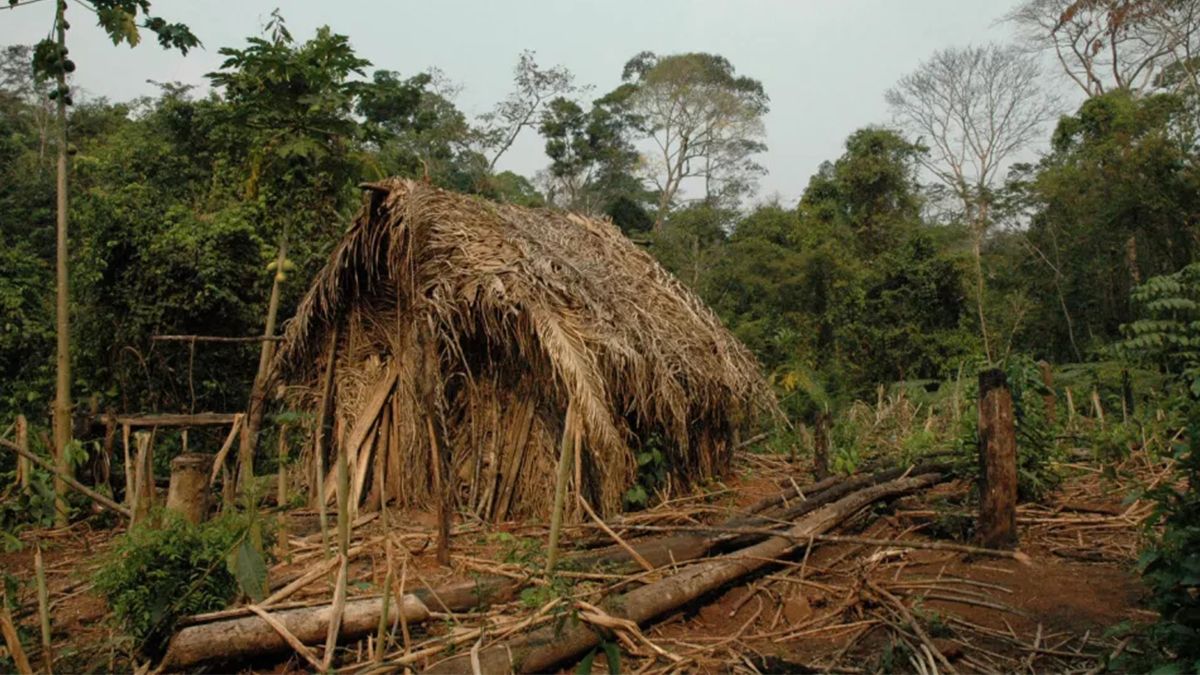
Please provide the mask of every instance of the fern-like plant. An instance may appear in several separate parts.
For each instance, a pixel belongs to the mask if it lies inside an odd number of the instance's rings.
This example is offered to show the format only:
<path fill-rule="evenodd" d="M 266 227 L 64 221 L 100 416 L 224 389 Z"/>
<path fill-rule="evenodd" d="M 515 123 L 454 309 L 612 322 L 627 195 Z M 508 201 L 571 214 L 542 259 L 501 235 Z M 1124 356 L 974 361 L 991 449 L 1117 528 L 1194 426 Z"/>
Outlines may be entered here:
<path fill-rule="evenodd" d="M 1152 277 L 1131 292 L 1131 298 L 1140 315 L 1138 319 L 1122 326 L 1124 338 L 1113 346 L 1116 354 L 1129 361 L 1155 367 L 1184 378 L 1194 395 L 1200 396 L 1200 263 L 1193 263 L 1172 274 Z"/>

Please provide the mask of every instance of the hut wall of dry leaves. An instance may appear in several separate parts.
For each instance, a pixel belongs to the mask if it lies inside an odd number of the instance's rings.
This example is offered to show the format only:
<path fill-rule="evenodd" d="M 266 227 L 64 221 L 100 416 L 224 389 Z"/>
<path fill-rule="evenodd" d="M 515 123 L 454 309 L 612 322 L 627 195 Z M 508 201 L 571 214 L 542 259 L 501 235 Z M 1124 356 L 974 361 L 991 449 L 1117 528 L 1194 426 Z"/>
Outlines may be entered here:
<path fill-rule="evenodd" d="M 495 520 L 548 516 L 559 440 L 569 409 L 583 438 L 572 485 L 602 512 L 614 513 L 637 476 L 636 453 L 653 437 L 665 456 L 668 494 L 727 471 L 735 431 L 778 409 L 756 361 L 699 299 L 609 223 L 551 210 L 522 208 L 446 192 L 423 183 L 394 179 L 369 185 L 363 209 L 287 325 L 272 371 L 295 407 L 315 411 L 326 363 L 333 357 L 333 442 L 345 446 L 350 461 L 352 502 L 371 509 L 385 500 L 403 506 L 431 504 L 434 446 L 448 468 L 447 483 L 456 507 Z"/>

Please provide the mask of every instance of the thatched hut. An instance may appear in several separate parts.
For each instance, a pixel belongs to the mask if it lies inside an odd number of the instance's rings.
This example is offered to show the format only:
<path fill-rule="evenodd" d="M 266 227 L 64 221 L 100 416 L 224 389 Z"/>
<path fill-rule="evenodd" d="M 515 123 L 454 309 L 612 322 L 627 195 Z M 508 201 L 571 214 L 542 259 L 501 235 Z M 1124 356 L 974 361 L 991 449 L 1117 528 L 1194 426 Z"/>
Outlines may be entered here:
<path fill-rule="evenodd" d="M 547 209 L 526 209 L 447 192 L 419 182 L 394 179 L 369 185 L 363 209 L 287 325 L 273 366 L 296 406 L 315 411 L 327 372 L 332 373 L 334 438 L 346 448 L 351 466 L 351 499 L 371 509 L 384 500 L 402 505 L 432 504 L 433 457 L 438 457 L 456 506 L 490 519 L 545 517 L 550 509 L 555 462 L 566 416 L 571 414 L 583 446 L 573 480 L 598 510 L 613 513 L 638 480 L 639 456 L 668 494 L 727 470 L 736 431 L 776 405 L 755 360 L 699 299 L 609 223 Z"/>

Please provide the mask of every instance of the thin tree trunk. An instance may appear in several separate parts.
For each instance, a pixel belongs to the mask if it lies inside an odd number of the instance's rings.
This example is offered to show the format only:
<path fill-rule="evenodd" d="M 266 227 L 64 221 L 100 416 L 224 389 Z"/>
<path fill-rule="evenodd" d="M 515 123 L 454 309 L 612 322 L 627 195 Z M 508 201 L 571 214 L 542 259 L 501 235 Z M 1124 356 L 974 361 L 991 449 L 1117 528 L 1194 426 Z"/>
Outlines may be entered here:
<path fill-rule="evenodd" d="M 61 474 L 70 474 L 69 449 L 72 442 L 71 402 L 70 339 L 69 334 L 68 215 L 67 154 L 66 79 L 65 72 L 60 69 L 57 75 L 58 156 L 57 163 L 56 196 L 56 389 L 53 420 L 56 467 Z M 66 484 L 57 475 L 54 481 L 55 497 L 55 522 L 58 527 L 67 526 L 69 518 L 66 500 Z M 65 1 L 57 1 L 56 30 L 59 51 L 65 50 Z"/>
<path fill-rule="evenodd" d="M 993 357 L 985 313 L 985 282 L 982 263 L 982 250 L 983 226 L 981 221 L 975 225 L 973 252 L 976 282 L 976 296 L 977 312 L 985 355 L 989 364 L 993 362 Z"/>
<path fill-rule="evenodd" d="M 246 419 L 239 445 L 239 466 L 238 485 L 245 492 L 251 490 L 253 483 L 253 465 L 255 450 L 265 408 L 266 391 L 270 365 L 273 355 L 275 341 L 265 338 L 262 343 L 258 368 L 251 390 Z M 274 336 L 282 284 L 285 277 L 284 268 L 288 244 L 286 226 L 280 240 L 274 276 L 263 337 L 270 338 Z"/>

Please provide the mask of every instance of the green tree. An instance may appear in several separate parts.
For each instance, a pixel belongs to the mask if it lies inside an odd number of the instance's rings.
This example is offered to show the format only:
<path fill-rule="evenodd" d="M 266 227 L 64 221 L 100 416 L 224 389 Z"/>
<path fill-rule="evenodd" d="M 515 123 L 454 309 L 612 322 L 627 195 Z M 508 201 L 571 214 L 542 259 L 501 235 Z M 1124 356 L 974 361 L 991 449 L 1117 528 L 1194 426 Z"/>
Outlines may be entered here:
<path fill-rule="evenodd" d="M 1045 303 L 1030 323 L 1042 327 L 1030 340 L 1048 346 L 1052 357 L 1075 354 L 1074 342 L 1087 337 L 1093 350 L 1119 336 L 1120 325 L 1131 320 L 1130 290 L 1147 277 L 1172 273 L 1195 259 L 1200 213 L 1200 173 L 1197 169 L 1193 121 L 1183 101 L 1172 95 L 1139 96 L 1120 90 L 1087 100 L 1074 115 L 1062 118 L 1053 136 L 1051 153 L 1038 165 L 1035 174 L 1022 176 L 1018 190 L 1030 213 L 1027 241 L 1030 257 L 1026 283 L 1040 295 L 1059 298 L 1058 306 Z"/>
<path fill-rule="evenodd" d="M 553 184 L 552 201 L 566 208 L 592 214 L 609 211 L 623 198 L 635 202 L 643 201 L 641 186 L 633 174 L 639 157 L 630 140 L 636 124 L 628 109 L 628 89 L 621 89 L 595 101 L 586 112 L 577 102 L 561 97 L 550 102 L 538 128 L 545 140 L 545 151 L 551 162 L 548 171 Z"/>

